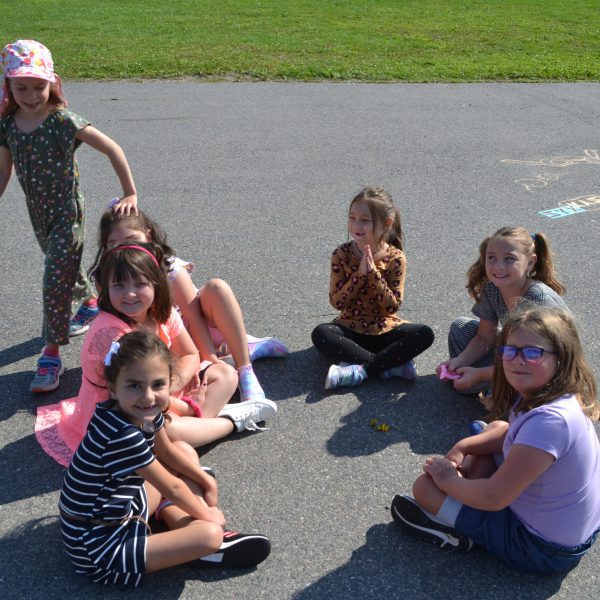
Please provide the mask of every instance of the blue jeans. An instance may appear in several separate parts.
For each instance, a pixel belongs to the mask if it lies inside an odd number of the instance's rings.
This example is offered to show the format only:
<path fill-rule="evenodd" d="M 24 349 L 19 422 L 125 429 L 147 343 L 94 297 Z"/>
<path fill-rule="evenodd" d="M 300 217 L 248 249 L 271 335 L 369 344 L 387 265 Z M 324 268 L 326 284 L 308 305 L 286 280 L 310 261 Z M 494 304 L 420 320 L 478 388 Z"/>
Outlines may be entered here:
<path fill-rule="evenodd" d="M 459 512 L 454 526 L 457 530 L 471 538 L 475 544 L 482 546 L 491 554 L 505 561 L 519 570 L 537 574 L 548 574 L 568 571 L 577 565 L 582 557 L 591 547 L 600 531 L 596 531 L 586 542 L 577 546 L 565 547 L 547 541 L 529 532 L 525 526 L 508 507 L 500 511 L 491 512 L 476 509 L 463 505 Z"/>

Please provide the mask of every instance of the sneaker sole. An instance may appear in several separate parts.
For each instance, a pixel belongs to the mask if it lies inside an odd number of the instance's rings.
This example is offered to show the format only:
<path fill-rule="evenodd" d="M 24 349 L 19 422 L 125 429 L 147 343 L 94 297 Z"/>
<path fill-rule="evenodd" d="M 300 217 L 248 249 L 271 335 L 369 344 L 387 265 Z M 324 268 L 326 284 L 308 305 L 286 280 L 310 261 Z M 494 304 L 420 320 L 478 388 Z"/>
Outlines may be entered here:
<path fill-rule="evenodd" d="M 391 510 L 392 516 L 397 525 L 416 538 L 434 543 L 445 550 L 453 552 L 470 550 L 473 544 L 472 540 L 461 534 L 451 527 L 432 521 L 416 503 L 413 499 L 405 496 L 397 496 L 393 499 Z"/>
<path fill-rule="evenodd" d="M 244 569 L 253 567 L 264 561 L 269 555 L 271 551 L 271 543 L 269 539 L 261 535 L 249 535 L 240 539 L 229 542 L 223 542 L 222 548 L 217 552 L 206 557 L 199 559 L 200 565 L 210 567 L 223 567 Z"/>
<path fill-rule="evenodd" d="M 82 334 L 86 333 L 89 329 L 91 325 L 87 324 L 78 329 L 74 331 L 69 331 L 69 337 L 75 337 Z"/>
<path fill-rule="evenodd" d="M 62 365 L 59 370 L 57 379 L 55 383 L 48 387 L 43 388 L 41 387 L 30 387 L 30 391 L 33 393 L 41 393 L 48 392 L 56 390 L 59 386 L 60 381 L 59 380 L 60 376 L 64 373 L 65 369 L 64 365 Z"/>

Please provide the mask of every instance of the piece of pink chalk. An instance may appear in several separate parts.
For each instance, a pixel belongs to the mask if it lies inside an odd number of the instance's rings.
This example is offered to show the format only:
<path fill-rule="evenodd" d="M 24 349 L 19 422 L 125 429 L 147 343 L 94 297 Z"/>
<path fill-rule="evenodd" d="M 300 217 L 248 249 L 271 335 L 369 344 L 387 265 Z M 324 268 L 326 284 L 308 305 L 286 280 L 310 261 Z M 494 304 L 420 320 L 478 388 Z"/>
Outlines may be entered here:
<path fill-rule="evenodd" d="M 441 380 L 445 379 L 449 379 L 453 380 L 460 379 L 463 375 L 461 374 L 449 371 L 446 365 L 447 364 L 442 364 L 440 373 L 439 378 Z"/>

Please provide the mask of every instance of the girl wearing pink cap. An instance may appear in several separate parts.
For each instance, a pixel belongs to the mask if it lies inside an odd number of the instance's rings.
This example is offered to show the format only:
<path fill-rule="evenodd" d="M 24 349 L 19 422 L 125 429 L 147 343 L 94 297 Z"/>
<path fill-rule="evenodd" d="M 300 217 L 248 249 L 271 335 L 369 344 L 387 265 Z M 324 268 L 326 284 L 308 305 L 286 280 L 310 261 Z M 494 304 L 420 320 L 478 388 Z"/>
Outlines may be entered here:
<path fill-rule="evenodd" d="M 25 195 L 31 221 L 39 244 L 46 257 L 43 285 L 43 336 L 46 344 L 38 361 L 37 371 L 31 385 L 32 392 L 44 392 L 56 389 L 64 369 L 59 354 L 59 346 L 69 344 L 69 336 L 84 333 L 98 312 L 95 295 L 81 263 L 84 233 L 84 199 L 79 186 L 79 174 L 74 152 L 83 141 L 107 156 L 122 186 L 123 195 L 114 208 L 116 212 L 128 214 L 137 212 L 136 188 L 125 156 L 119 145 L 96 129 L 85 119 L 66 109 L 67 103 L 62 91 L 60 78 L 54 71 L 50 50 L 34 40 L 19 40 L 4 47 L 0 55 L 0 196 L 4 193 L 14 168 Z"/>

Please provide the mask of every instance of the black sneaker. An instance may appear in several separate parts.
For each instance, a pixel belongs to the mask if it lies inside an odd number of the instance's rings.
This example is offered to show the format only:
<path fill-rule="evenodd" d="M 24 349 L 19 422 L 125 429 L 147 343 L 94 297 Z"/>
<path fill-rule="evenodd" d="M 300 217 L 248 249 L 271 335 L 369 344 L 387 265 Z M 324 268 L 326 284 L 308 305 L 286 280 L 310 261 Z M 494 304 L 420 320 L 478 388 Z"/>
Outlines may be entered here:
<path fill-rule="evenodd" d="M 397 495 L 393 500 L 391 510 L 392 515 L 396 523 L 402 528 L 416 537 L 432 542 L 449 551 L 469 551 L 473 545 L 473 541 L 453 528 L 432 519 L 416 502 L 411 496 Z"/>
<path fill-rule="evenodd" d="M 208 475 L 212 477 L 216 480 L 216 475 L 214 471 L 211 467 L 207 466 L 201 466 L 202 470 Z"/>
<path fill-rule="evenodd" d="M 257 565 L 262 562 L 269 556 L 271 549 L 271 544 L 269 540 L 266 536 L 259 534 L 247 534 L 226 530 L 223 535 L 223 542 L 219 550 L 215 553 L 201 558 L 198 562 L 203 566 L 227 567 L 236 568 L 249 568 Z"/>

